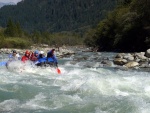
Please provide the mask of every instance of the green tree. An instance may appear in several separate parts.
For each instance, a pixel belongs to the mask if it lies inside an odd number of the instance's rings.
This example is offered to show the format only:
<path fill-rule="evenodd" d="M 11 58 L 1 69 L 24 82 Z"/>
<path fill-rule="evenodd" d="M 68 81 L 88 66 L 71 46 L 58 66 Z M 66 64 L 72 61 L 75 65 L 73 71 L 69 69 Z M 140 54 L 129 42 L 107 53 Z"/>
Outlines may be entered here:
<path fill-rule="evenodd" d="M 17 34 L 16 32 L 17 36 L 22 37 L 23 33 L 23 32 L 20 26 L 19 22 L 18 21 L 16 25 L 17 29 Z"/>
<path fill-rule="evenodd" d="M 150 22 L 150 9 L 149 11 L 150 2 L 146 0 L 142 1 L 143 0 L 117 0 L 124 2 L 115 9 L 115 10 L 108 14 L 107 18 L 100 22 L 95 33 L 94 32 L 92 41 L 90 40 L 87 41 L 95 43 L 98 47 L 99 45 L 100 50 L 105 51 L 117 50 L 124 51 L 141 51 L 145 50 L 149 47 L 150 27 L 149 20 Z M 97 39 L 96 41 L 94 40 Z"/>
<path fill-rule="evenodd" d="M 17 34 L 17 28 L 14 22 L 10 19 L 9 19 L 7 23 L 7 26 L 5 31 L 4 32 L 6 36 L 15 37 Z"/>

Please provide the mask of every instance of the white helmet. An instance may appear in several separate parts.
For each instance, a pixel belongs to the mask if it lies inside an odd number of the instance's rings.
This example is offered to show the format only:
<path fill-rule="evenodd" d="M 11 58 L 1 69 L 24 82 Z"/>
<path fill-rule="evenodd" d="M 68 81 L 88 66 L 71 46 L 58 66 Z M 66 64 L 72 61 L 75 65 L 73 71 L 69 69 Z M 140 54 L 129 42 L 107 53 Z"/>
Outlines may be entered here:
<path fill-rule="evenodd" d="M 44 54 L 44 51 L 40 51 L 40 54 Z"/>

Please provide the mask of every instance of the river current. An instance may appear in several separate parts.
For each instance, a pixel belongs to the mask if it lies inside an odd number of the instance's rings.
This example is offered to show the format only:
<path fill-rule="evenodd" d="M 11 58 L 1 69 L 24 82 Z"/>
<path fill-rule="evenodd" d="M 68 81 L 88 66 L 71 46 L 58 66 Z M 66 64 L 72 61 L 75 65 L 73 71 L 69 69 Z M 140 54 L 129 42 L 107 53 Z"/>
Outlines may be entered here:
<path fill-rule="evenodd" d="M 126 71 L 114 68 L 107 67 L 103 67 L 98 60 L 107 56 L 110 60 L 114 55 L 114 53 L 83 53 L 81 52 L 76 55 L 70 57 L 64 58 L 59 58 L 59 69 L 61 70 L 61 74 L 57 74 L 56 69 L 48 68 L 41 68 L 29 67 L 22 71 L 14 69 L 9 70 L 4 66 L 0 66 L 0 113 L 150 113 L 150 73 L 148 72 L 132 70 Z"/>

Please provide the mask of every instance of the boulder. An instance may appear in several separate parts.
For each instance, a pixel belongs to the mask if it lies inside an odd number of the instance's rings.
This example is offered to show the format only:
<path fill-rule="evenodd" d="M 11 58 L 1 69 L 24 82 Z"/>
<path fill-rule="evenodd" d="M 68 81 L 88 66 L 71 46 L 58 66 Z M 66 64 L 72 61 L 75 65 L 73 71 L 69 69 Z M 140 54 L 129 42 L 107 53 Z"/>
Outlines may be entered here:
<path fill-rule="evenodd" d="M 150 49 L 149 49 L 145 52 L 145 56 L 149 58 L 150 58 Z"/>
<path fill-rule="evenodd" d="M 115 60 L 114 58 L 114 62 L 113 60 L 114 64 L 118 65 L 122 65 L 121 66 L 127 63 L 127 60 L 125 59 L 120 58 L 116 58 Z"/>
<path fill-rule="evenodd" d="M 135 53 L 135 57 L 143 60 L 146 60 L 147 58 L 148 57 L 144 56 L 145 52 L 141 52 L 139 53 Z"/>
<path fill-rule="evenodd" d="M 108 60 L 104 60 L 100 63 L 103 64 L 105 66 L 110 66 L 108 67 L 112 66 L 112 62 Z"/>
<path fill-rule="evenodd" d="M 134 67 L 139 66 L 139 63 L 137 62 L 131 61 L 133 62 L 127 62 L 129 63 L 125 64 L 126 67 L 130 68 Z"/>
<path fill-rule="evenodd" d="M 120 54 L 117 54 L 115 58 L 124 58 L 122 57 L 126 54 L 122 53 L 118 53 Z"/>

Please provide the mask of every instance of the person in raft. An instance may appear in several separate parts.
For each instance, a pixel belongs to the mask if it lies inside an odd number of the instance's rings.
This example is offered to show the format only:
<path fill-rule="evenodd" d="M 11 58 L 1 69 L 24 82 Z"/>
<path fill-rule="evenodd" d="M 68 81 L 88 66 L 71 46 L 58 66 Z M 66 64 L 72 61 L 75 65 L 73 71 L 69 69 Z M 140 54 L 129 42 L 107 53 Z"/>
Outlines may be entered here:
<path fill-rule="evenodd" d="M 21 60 L 20 59 L 20 55 L 15 51 L 17 50 L 13 50 L 12 52 L 13 53 L 9 55 L 9 61 Z"/>
<path fill-rule="evenodd" d="M 39 52 L 38 50 L 35 50 L 34 53 L 31 53 L 30 58 L 31 61 L 36 62 L 38 60 Z"/>
<path fill-rule="evenodd" d="M 30 54 L 30 53 L 27 49 L 24 56 L 22 56 L 21 61 L 25 62 L 24 63 L 29 60 Z"/>
<path fill-rule="evenodd" d="M 51 66 L 56 66 L 57 67 L 58 62 L 56 57 L 54 53 L 55 49 L 50 50 L 47 54 L 47 63 Z"/>
<path fill-rule="evenodd" d="M 45 57 L 44 52 L 45 51 L 40 51 L 38 57 L 38 59 L 35 63 L 35 65 L 43 67 L 46 67 L 47 58 Z"/>
<path fill-rule="evenodd" d="M 8 56 L 9 58 L 9 59 L 6 64 L 7 69 L 10 62 L 20 60 L 20 56 L 21 55 L 17 54 L 16 50 L 14 50 L 11 52 L 13 53 Z"/>

